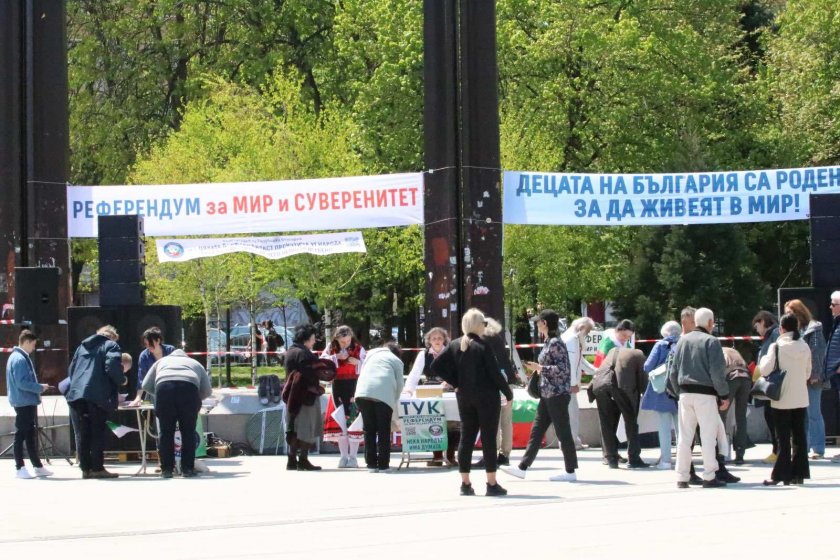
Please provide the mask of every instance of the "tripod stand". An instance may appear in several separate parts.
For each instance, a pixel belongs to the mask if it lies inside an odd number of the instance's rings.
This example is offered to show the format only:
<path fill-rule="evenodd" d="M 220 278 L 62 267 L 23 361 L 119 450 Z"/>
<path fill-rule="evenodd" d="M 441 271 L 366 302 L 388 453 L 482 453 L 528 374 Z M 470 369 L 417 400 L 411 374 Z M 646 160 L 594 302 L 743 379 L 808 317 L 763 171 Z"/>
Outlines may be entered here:
<path fill-rule="evenodd" d="M 66 427 L 69 427 L 69 424 L 65 424 L 53 425 L 45 427 L 40 426 L 37 415 L 36 416 L 36 425 L 38 445 L 38 453 L 42 460 L 51 465 L 50 454 L 55 452 L 57 448 L 52 437 L 49 433 L 49 430 Z M 66 453 L 61 453 L 57 456 L 64 458 L 72 467 L 73 461 Z M 6 454 L 14 447 L 14 442 L 0 452 L 0 457 Z M 41 406 L 43 414 L 43 402 Z M 15 435 L 13 434 L 5 434 L 8 435 Z"/>

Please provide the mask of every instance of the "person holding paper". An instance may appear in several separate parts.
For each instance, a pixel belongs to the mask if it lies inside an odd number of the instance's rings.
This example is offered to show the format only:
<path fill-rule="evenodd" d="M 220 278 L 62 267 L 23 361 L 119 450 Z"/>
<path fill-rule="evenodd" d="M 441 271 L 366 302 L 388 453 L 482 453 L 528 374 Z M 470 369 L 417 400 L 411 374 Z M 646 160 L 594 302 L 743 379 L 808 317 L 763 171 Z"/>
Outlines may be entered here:
<path fill-rule="evenodd" d="M 6 379 L 9 404 L 14 408 L 16 416 L 14 442 L 13 447 L 16 471 L 16 478 L 27 479 L 50 476 L 54 474 L 43 466 L 38 453 L 37 406 L 41 401 L 41 394 L 50 387 L 38 382 L 30 354 L 35 351 L 38 339 L 36 335 L 28 330 L 23 330 L 19 336 L 19 344 L 13 349 L 6 366 Z M 29 472 L 24 463 L 23 454 L 24 443 L 34 470 L 34 476 Z"/>
<path fill-rule="evenodd" d="M 351 327 L 344 325 L 338 327 L 330 344 L 321 356 L 333 361 L 337 369 L 337 374 L 335 380 L 332 384 L 332 400 L 336 410 L 343 406 L 344 419 L 338 418 L 339 428 L 338 445 L 341 456 L 338 468 L 358 468 L 358 462 L 357 457 L 359 442 L 355 440 L 351 441 L 346 433 L 346 428 L 355 417 L 357 413 L 355 406 L 354 399 L 359 371 L 365 359 L 365 350 L 356 337 Z"/>

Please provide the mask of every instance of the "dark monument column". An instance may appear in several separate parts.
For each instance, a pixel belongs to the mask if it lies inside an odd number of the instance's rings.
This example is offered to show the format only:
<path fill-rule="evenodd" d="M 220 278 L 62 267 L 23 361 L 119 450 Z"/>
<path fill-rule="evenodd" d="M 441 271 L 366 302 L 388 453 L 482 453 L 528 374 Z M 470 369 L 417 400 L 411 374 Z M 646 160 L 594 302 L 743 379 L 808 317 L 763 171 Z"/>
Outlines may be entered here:
<path fill-rule="evenodd" d="M 426 329 L 436 325 L 447 328 L 453 337 L 460 336 L 460 317 L 467 308 L 476 307 L 504 323 L 501 264 L 502 242 L 499 133 L 494 0 L 426 0 L 424 4 L 424 91 L 425 97 L 424 124 L 426 168 L 434 171 L 426 175 L 425 198 Z"/>
<path fill-rule="evenodd" d="M 63 0 L 0 1 L 0 305 L 10 305 L 13 298 L 20 298 L 26 286 L 14 286 L 14 267 L 56 266 L 60 271 L 58 300 L 59 316 L 65 325 L 36 325 L 43 344 L 48 342 L 51 348 L 36 355 L 41 381 L 51 383 L 66 376 L 67 354 L 66 308 L 70 298 L 70 258 L 66 211 L 66 184 L 69 170 L 67 74 L 65 6 Z M 0 345 L 15 345 L 20 326 L 0 325 Z M 0 354 L 0 369 L 4 368 L 8 354 Z"/>

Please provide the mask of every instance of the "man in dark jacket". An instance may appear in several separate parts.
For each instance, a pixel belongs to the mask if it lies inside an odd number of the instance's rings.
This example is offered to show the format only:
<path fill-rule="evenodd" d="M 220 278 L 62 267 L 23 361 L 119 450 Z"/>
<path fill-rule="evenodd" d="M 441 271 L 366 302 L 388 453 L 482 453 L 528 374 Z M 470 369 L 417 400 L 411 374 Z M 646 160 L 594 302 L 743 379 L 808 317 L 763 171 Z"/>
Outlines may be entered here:
<path fill-rule="evenodd" d="M 647 376 L 644 372 L 645 357 L 641 350 L 616 347 L 609 351 L 597 375 L 601 374 L 614 364 L 615 383 L 600 384 L 593 390 L 596 400 L 600 423 L 604 455 L 610 468 L 617 469 L 619 463 L 617 431 L 620 417 L 624 417 L 626 434 L 628 443 L 628 469 L 638 469 L 650 467 L 640 458 L 641 451 L 638 428 L 638 414 L 640 398 L 647 385 Z"/>
<path fill-rule="evenodd" d="M 69 368 L 69 377 L 70 383 L 66 395 L 75 427 L 79 432 L 79 461 L 84 479 L 117 478 L 117 474 L 104 470 L 104 449 L 107 430 L 107 415 L 117 407 L 119 387 L 126 381 L 121 363 L 121 349 L 117 343 L 118 335 L 114 327 L 107 325 L 100 328 L 96 334 L 84 340 L 76 351 Z"/>

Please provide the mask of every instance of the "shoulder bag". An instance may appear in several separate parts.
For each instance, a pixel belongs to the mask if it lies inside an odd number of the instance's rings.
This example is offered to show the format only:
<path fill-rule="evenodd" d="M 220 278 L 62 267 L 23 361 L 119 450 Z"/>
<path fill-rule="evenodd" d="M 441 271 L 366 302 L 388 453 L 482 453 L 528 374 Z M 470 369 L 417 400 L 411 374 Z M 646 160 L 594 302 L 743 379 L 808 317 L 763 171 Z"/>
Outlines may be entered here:
<path fill-rule="evenodd" d="M 778 345 L 774 343 L 775 347 L 775 367 L 770 373 L 757 379 L 754 384 L 750 393 L 754 398 L 777 401 L 781 399 L 781 394 L 782 384 L 787 372 L 779 367 L 779 349 Z"/>

